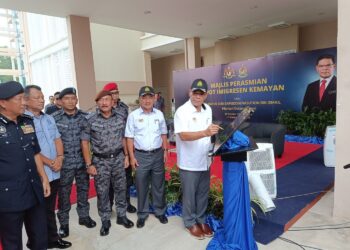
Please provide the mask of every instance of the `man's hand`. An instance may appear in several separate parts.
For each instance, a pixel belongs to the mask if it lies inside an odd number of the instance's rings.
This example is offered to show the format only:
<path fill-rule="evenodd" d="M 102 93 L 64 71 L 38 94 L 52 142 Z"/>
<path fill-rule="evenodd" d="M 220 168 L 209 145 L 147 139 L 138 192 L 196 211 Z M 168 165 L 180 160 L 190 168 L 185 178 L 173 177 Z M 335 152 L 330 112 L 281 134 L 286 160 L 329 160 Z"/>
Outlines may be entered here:
<path fill-rule="evenodd" d="M 56 157 L 56 159 L 51 162 L 51 167 L 50 165 L 51 169 L 55 172 L 59 172 L 60 171 L 62 167 L 63 159 L 62 157 Z"/>
<path fill-rule="evenodd" d="M 139 165 L 135 157 L 133 157 L 132 159 L 131 157 L 130 164 L 132 167 L 133 168 L 135 168 L 139 166 Z"/>
<path fill-rule="evenodd" d="M 95 166 L 94 165 L 90 165 L 87 169 L 87 173 L 92 176 L 93 176 L 97 175 L 97 171 Z"/>
<path fill-rule="evenodd" d="M 166 163 L 168 158 L 168 150 L 164 150 L 164 163 Z"/>
<path fill-rule="evenodd" d="M 42 183 L 44 192 L 44 197 L 46 197 L 50 196 L 51 192 L 49 180 L 47 178 L 43 178 L 45 179 L 42 179 Z"/>
<path fill-rule="evenodd" d="M 205 135 L 207 136 L 211 136 L 217 134 L 220 128 L 220 126 L 215 124 L 211 124 L 211 126 L 210 124 L 206 130 L 204 130 Z"/>
<path fill-rule="evenodd" d="M 129 161 L 129 157 L 127 156 L 125 156 L 124 163 L 124 167 L 125 169 L 129 167 L 130 165 Z"/>

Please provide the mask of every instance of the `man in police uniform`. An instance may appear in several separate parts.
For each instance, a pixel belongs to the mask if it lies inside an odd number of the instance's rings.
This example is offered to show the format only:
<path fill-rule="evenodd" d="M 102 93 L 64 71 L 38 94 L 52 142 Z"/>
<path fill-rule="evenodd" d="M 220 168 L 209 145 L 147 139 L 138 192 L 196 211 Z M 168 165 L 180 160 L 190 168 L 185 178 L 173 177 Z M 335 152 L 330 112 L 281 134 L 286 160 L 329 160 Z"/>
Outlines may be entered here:
<path fill-rule="evenodd" d="M 0 189 L 0 237 L 4 250 L 11 249 L 22 249 L 22 231 L 23 223 L 26 223 L 28 238 L 30 249 L 47 249 L 47 231 L 46 216 L 44 198 L 50 195 L 50 187 L 40 155 L 40 147 L 35 132 L 33 121 L 29 116 L 23 115 L 25 108 L 25 103 L 23 97 L 23 88 L 20 83 L 12 81 L 0 84 Z"/>
<path fill-rule="evenodd" d="M 133 168 L 136 168 L 136 187 L 138 196 L 137 203 L 138 216 L 137 227 L 142 229 L 149 214 L 149 186 L 151 183 L 152 199 L 152 203 L 155 215 L 163 225 L 169 221 L 165 215 L 166 208 L 165 195 L 165 173 L 164 164 L 167 159 L 167 129 L 163 113 L 159 110 L 152 107 L 155 101 L 154 90 L 151 86 L 143 86 L 139 92 L 139 97 L 140 107 L 131 113 L 128 118 L 126 127 L 125 136 L 127 139 L 128 150 L 130 157 L 130 163 Z"/>
<path fill-rule="evenodd" d="M 213 232 L 205 222 L 206 218 L 205 212 L 207 208 L 210 180 L 210 174 L 209 167 L 211 162 L 208 155 L 211 144 L 210 137 L 219 132 L 219 126 L 212 123 L 212 111 L 209 105 L 204 103 L 208 95 L 208 87 L 206 81 L 202 79 L 196 79 L 192 84 L 189 94 L 190 99 L 184 104 L 177 109 L 174 118 L 174 125 L 176 136 L 177 158 L 177 163 L 180 169 L 180 175 L 182 190 L 183 218 L 185 227 L 189 231 L 190 235 L 198 239 L 202 239 L 205 237 L 213 237 Z"/>
<path fill-rule="evenodd" d="M 90 180 L 85 168 L 85 164 L 82 153 L 80 137 L 88 114 L 76 108 L 78 101 L 75 88 L 70 87 L 65 89 L 60 92 L 59 98 L 61 101 L 62 109 L 52 114 L 56 122 L 57 127 L 60 133 L 64 148 L 64 159 L 61 171 L 61 175 L 59 193 L 58 211 L 57 216 L 61 225 L 60 228 L 59 233 L 62 238 L 69 236 L 69 214 L 71 207 L 70 198 L 71 190 L 74 179 L 75 179 L 77 188 L 77 211 L 79 218 L 79 224 L 91 228 L 95 227 L 96 223 L 89 215 L 89 210 L 88 193 Z"/>
<path fill-rule="evenodd" d="M 126 197 L 126 180 L 124 168 L 129 166 L 128 158 L 123 156 L 127 153 L 124 135 L 125 127 L 125 122 L 120 111 L 113 108 L 113 100 L 110 92 L 102 90 L 97 96 L 95 100 L 98 106 L 97 111 L 89 116 L 84 130 L 81 137 L 82 141 L 82 148 L 88 174 L 94 176 L 97 195 L 97 200 L 98 212 L 101 218 L 102 224 L 100 235 L 103 236 L 108 235 L 111 224 L 110 220 L 111 216 L 111 208 L 109 198 L 109 188 L 112 182 L 115 192 L 116 198 L 115 198 L 117 217 L 117 224 L 123 225 L 126 228 L 131 228 L 135 224 L 126 217 L 126 210 L 127 206 Z M 93 158 L 89 157 L 92 150 Z M 90 150 L 89 142 L 91 146 Z"/>
<path fill-rule="evenodd" d="M 126 121 L 128 116 L 128 112 L 129 108 L 128 107 L 125 103 L 120 100 L 119 95 L 118 85 L 113 82 L 109 82 L 111 83 L 107 83 L 104 87 L 103 90 L 111 92 L 114 103 L 113 107 L 120 110 L 124 117 L 126 123 Z M 127 206 L 127 212 L 131 213 L 135 213 L 136 212 L 136 208 L 131 204 L 130 199 L 130 188 L 133 184 L 132 169 L 133 168 L 129 167 L 125 169 L 126 177 L 126 182 L 127 188 L 126 192 Z M 113 206 L 114 194 L 114 192 L 113 185 L 110 186 L 109 195 L 111 204 L 111 208 Z"/>
<path fill-rule="evenodd" d="M 50 182 L 51 195 L 45 198 L 47 218 L 48 234 L 48 248 L 55 248 L 64 249 L 69 247 L 72 245 L 70 242 L 62 240 L 59 236 L 57 231 L 56 214 L 55 212 L 56 206 L 57 195 L 60 182 L 60 170 L 62 166 L 63 158 L 63 145 L 55 122 L 53 117 L 42 112 L 45 103 L 44 96 L 39 86 L 33 85 L 27 85 L 24 90 L 24 98 L 26 102 L 26 114 L 32 117 L 34 122 L 36 134 L 41 150 L 40 156 L 44 164 L 45 170 Z"/>

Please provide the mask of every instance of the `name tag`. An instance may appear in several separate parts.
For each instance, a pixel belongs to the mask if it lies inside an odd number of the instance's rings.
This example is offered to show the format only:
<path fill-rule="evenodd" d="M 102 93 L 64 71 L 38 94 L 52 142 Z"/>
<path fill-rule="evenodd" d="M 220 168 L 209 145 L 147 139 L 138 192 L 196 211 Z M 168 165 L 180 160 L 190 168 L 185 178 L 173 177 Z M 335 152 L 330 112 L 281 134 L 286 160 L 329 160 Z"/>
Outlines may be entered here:
<path fill-rule="evenodd" d="M 137 120 L 141 123 L 145 120 L 142 119 Z"/>
<path fill-rule="evenodd" d="M 34 133 L 34 129 L 32 125 L 25 125 L 21 126 L 21 128 L 24 134 L 27 134 Z"/>
<path fill-rule="evenodd" d="M 159 119 L 155 119 L 154 122 L 156 124 L 160 123 L 159 122 Z"/>

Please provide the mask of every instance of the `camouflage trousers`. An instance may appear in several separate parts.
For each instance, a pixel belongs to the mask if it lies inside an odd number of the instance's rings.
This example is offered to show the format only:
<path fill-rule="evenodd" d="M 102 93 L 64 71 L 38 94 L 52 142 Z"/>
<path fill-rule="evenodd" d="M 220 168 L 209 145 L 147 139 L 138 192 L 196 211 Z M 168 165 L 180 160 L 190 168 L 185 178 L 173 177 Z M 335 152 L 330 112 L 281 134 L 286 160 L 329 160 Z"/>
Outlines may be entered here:
<path fill-rule="evenodd" d="M 69 214 L 71 207 L 70 197 L 71 193 L 72 185 L 75 177 L 77 192 L 77 207 L 76 207 L 79 218 L 82 219 L 89 217 L 89 208 L 90 208 L 88 200 L 89 182 L 89 176 L 86 171 L 85 167 L 77 169 L 62 169 L 60 173 L 60 185 L 58 193 L 58 210 L 57 215 L 60 225 L 69 225 Z"/>
<path fill-rule="evenodd" d="M 98 175 L 94 176 L 95 182 L 95 186 L 97 194 L 97 203 L 98 211 L 101 221 L 105 221 L 110 220 L 112 211 L 109 196 L 109 191 L 110 185 L 113 185 L 115 197 L 116 211 L 118 217 L 124 217 L 126 214 L 127 203 L 126 200 L 126 179 L 124 165 L 123 163 L 124 157 L 120 156 L 116 158 L 105 159 L 94 157 L 93 162 L 96 167 Z"/>

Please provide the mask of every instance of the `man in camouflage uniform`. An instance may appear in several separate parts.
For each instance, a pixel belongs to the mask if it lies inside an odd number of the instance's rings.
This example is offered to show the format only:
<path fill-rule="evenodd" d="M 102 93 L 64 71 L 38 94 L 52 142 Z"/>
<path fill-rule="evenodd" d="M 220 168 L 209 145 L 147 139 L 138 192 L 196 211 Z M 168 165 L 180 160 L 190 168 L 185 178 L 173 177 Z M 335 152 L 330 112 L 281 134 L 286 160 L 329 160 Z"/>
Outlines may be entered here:
<path fill-rule="evenodd" d="M 126 228 L 131 228 L 135 224 L 126 217 L 126 210 L 127 206 L 126 197 L 126 180 L 124 168 L 129 166 L 128 157 L 125 158 L 123 153 L 127 152 L 124 135 L 125 125 L 125 121 L 120 111 L 113 108 L 113 101 L 111 92 L 102 90 L 97 96 L 95 100 L 98 106 L 97 111 L 87 117 L 87 122 L 81 136 L 83 153 L 88 173 L 94 177 L 97 194 L 97 203 L 99 216 L 101 217 L 102 225 L 100 232 L 100 236 L 108 235 L 111 224 L 110 220 L 111 216 L 111 208 L 109 198 L 109 188 L 112 182 L 116 196 L 115 200 L 117 213 L 117 224 L 123 225 Z M 90 153 L 91 151 L 93 155 L 91 160 Z"/>
<path fill-rule="evenodd" d="M 61 238 L 69 236 L 69 212 L 71 208 L 70 197 L 74 177 L 76 181 L 77 191 L 77 211 L 79 218 L 79 224 L 91 228 L 96 227 L 96 222 L 91 219 L 89 215 L 89 204 L 88 200 L 89 182 L 89 176 L 86 171 L 81 148 L 81 141 L 80 139 L 83 127 L 86 122 L 86 113 L 76 108 L 78 100 L 76 96 L 76 90 L 73 88 L 67 88 L 60 92 L 59 98 L 61 99 L 63 109 L 55 112 L 53 116 L 62 139 L 64 148 L 64 159 L 61 171 L 58 206 L 59 210 L 57 214 L 61 226 L 59 232 Z"/>
<path fill-rule="evenodd" d="M 113 82 L 109 82 L 111 83 L 107 83 L 104 87 L 103 90 L 111 92 L 114 103 L 113 107 L 116 109 L 120 110 L 123 116 L 126 124 L 126 122 L 129 108 L 128 107 L 125 103 L 120 100 L 119 96 L 119 92 L 118 85 Z M 127 208 L 127 212 L 131 213 L 135 213 L 136 212 L 136 208 L 131 204 L 130 199 L 130 188 L 133 184 L 132 169 L 133 168 L 129 167 L 125 169 L 126 179 L 126 192 Z M 114 190 L 112 185 L 110 186 L 109 195 L 110 199 L 111 207 L 113 206 L 114 196 Z"/>

